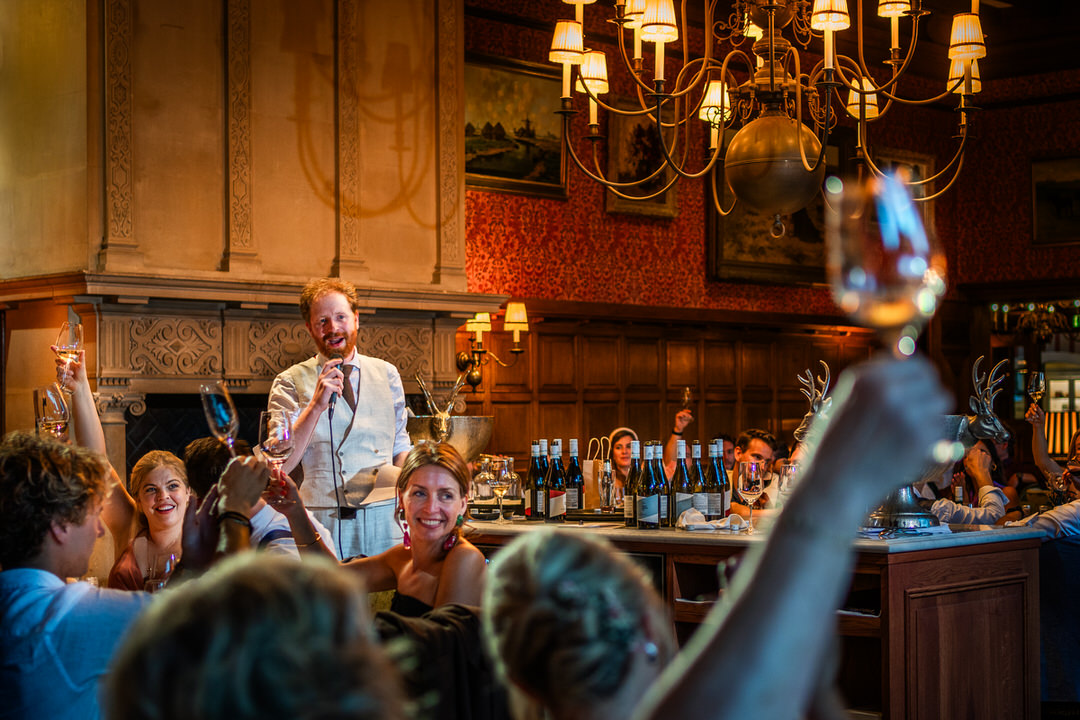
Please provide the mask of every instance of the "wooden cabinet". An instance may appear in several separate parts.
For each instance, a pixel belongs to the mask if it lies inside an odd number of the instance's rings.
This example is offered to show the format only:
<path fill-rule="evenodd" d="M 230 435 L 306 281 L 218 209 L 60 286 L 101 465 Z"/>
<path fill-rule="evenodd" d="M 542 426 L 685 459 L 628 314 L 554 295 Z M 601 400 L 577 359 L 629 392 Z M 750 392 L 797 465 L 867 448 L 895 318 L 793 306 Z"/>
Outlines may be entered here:
<path fill-rule="evenodd" d="M 995 531 L 998 542 L 890 552 L 885 543 L 857 543 L 858 552 L 849 592 L 836 618 L 841 654 L 837 682 L 850 708 L 882 718 L 930 720 L 970 718 L 1037 718 L 1039 713 L 1039 649 L 1038 556 L 1039 538 L 1032 536 L 1009 539 L 1008 531 Z M 644 561 L 669 606 L 680 642 L 685 642 L 699 626 L 722 591 L 718 574 L 732 571 L 751 540 L 739 536 L 703 537 L 672 531 L 647 532 L 616 530 L 602 533 L 620 549 Z M 487 524 L 474 541 L 491 553 L 521 529 L 490 531 Z"/>

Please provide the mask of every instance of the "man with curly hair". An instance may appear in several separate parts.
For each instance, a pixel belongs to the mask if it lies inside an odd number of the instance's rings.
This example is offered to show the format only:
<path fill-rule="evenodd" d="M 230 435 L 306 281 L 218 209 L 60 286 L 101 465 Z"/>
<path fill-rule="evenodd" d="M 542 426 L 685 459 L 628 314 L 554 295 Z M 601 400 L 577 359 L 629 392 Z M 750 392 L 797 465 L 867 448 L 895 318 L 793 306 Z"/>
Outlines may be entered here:
<path fill-rule="evenodd" d="M 95 541 L 104 533 L 101 517 L 107 465 L 103 457 L 92 451 L 24 433 L 12 433 L 0 441 L 0 698 L 0 718 L 99 717 L 98 684 L 123 633 L 150 598 L 149 594 L 100 589 L 85 582 L 65 582 L 86 574 Z"/>

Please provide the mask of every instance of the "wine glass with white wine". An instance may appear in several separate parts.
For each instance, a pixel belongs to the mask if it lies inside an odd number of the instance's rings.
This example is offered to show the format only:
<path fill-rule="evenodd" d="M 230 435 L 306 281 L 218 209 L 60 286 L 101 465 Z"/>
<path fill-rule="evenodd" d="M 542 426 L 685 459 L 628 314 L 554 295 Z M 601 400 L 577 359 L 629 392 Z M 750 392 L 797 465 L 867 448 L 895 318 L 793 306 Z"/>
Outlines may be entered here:
<path fill-rule="evenodd" d="M 738 464 L 736 469 L 737 473 L 736 489 L 739 495 L 748 508 L 749 514 L 747 529 L 747 534 L 753 534 L 754 530 L 753 521 L 753 506 L 764 492 L 764 485 L 766 469 L 766 462 L 746 461 Z"/>
<path fill-rule="evenodd" d="M 236 456 L 234 445 L 239 427 L 239 419 L 234 405 L 225 383 L 220 380 L 213 383 L 208 383 L 200 385 L 200 392 L 205 415 L 211 432 L 218 440 L 226 445 L 232 457 Z"/>
<path fill-rule="evenodd" d="M 66 321 L 61 324 L 54 347 L 56 353 L 65 363 L 62 373 L 66 375 L 72 362 L 78 360 L 78 354 L 83 345 L 83 326 L 79 323 L 73 323 Z M 64 391 L 71 392 L 65 385 L 60 385 Z"/>
<path fill-rule="evenodd" d="M 1045 377 L 1043 372 L 1039 371 L 1030 373 L 1029 382 L 1027 388 L 1027 392 L 1035 404 L 1038 405 L 1045 393 Z"/>
<path fill-rule="evenodd" d="M 292 424 L 288 413 L 283 410 L 269 410 L 260 412 L 259 431 L 259 448 L 271 467 L 280 469 L 291 455 L 294 447 Z"/>

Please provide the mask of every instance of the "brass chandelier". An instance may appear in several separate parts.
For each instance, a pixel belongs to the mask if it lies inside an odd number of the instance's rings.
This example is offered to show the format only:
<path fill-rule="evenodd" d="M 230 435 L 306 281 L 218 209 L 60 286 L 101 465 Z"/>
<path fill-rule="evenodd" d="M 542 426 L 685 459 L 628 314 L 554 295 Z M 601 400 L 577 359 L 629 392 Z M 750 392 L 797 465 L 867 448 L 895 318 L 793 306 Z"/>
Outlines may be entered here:
<path fill-rule="evenodd" d="M 607 58 L 601 50 L 588 49 L 583 34 L 584 6 L 596 0 L 563 0 L 575 7 L 575 20 L 558 20 L 548 60 L 562 65 L 563 143 L 579 170 L 621 198 L 646 201 L 663 194 L 678 180 L 709 177 L 713 201 L 720 215 L 729 215 L 738 201 L 775 217 L 773 235 L 783 234 L 780 216 L 804 208 L 821 188 L 825 173 L 825 150 L 840 113 L 847 112 L 857 123 L 855 160 L 863 172 L 882 173 L 868 150 L 868 125 L 888 115 L 894 104 L 927 104 L 958 95 L 958 144 L 954 157 L 936 174 L 909 183 L 926 187 L 946 178 L 940 191 L 915 193 L 919 201 L 930 201 L 949 189 L 962 168 L 973 94 L 981 90 L 977 60 L 986 54 L 976 0 L 972 0 L 972 12 L 954 15 L 949 52 L 950 68 L 944 92 L 932 98 L 910 99 L 898 95 L 899 80 L 907 73 L 919 39 L 920 19 L 928 14 L 917 0 L 878 0 L 877 14 L 891 25 L 890 78 L 880 83 L 870 75 L 863 49 L 863 0 L 854 0 L 857 47 L 856 58 L 835 53 L 834 33 L 850 29 L 853 20 L 846 0 L 734 0 L 729 17 L 717 20 L 717 0 L 704 0 L 704 55 L 690 58 L 685 0 L 681 3 L 681 32 L 671 0 L 615 0 L 613 21 L 619 29 L 616 63 L 626 68 L 636 89 L 638 105 L 633 111 L 612 107 L 598 97 L 608 91 Z M 600 166 L 598 108 L 622 115 L 646 116 L 655 124 L 663 160 L 648 176 L 624 183 L 605 176 Z M 590 113 L 588 139 L 593 141 L 591 164 L 579 157 L 571 133 L 571 119 L 577 112 L 572 88 L 587 99 Z M 695 169 L 688 160 L 691 136 L 697 121 L 703 121 L 710 134 L 708 158 Z M 799 51 L 782 33 L 789 28 L 794 41 L 805 50 L 820 39 L 823 59 L 805 73 Z M 673 80 L 665 78 L 665 44 L 681 39 L 683 61 Z M 735 200 L 724 209 L 721 180 L 726 181 Z M 900 43 L 901 22 L 909 29 L 906 49 Z M 644 185 L 664 181 L 655 192 L 641 192 Z M 725 130 L 739 128 L 724 148 Z M 716 52 L 724 42 L 732 47 L 722 58 Z M 651 63 L 645 53 L 650 43 L 654 49 Z"/>

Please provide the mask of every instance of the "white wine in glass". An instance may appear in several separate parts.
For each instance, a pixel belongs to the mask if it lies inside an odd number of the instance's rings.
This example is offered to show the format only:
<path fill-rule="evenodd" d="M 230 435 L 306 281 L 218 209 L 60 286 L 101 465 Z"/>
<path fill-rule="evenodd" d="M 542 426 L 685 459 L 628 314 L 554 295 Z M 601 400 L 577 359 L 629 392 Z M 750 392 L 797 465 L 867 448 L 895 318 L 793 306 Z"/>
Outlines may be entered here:
<path fill-rule="evenodd" d="M 766 463 L 749 461 L 737 464 L 737 475 L 736 488 L 740 496 L 747 506 L 749 511 L 747 534 L 752 534 L 754 530 L 753 523 L 753 506 L 764 492 L 764 481 L 766 470 Z"/>
<path fill-rule="evenodd" d="M 859 324 L 876 330 L 882 344 L 898 357 L 911 356 L 915 350 L 915 342 L 924 325 L 933 315 L 945 290 L 944 256 L 938 250 L 902 180 L 893 174 L 846 181 L 831 176 L 826 182 L 827 210 L 827 270 L 834 297 L 839 306 Z"/>
<path fill-rule="evenodd" d="M 1031 373 L 1027 389 L 1029 395 L 1035 404 L 1039 404 L 1045 393 L 1045 378 L 1044 373 L 1040 371 Z"/>
<path fill-rule="evenodd" d="M 231 455 L 235 457 L 234 443 L 238 433 L 239 423 L 237 412 L 226 387 L 223 381 L 200 385 L 200 392 L 204 410 L 211 433 L 221 442 L 227 446 Z"/>
<path fill-rule="evenodd" d="M 292 425 L 288 414 L 282 410 L 268 410 L 260 413 L 259 432 L 259 448 L 269 464 L 275 468 L 280 468 L 292 454 L 294 447 Z"/>
<path fill-rule="evenodd" d="M 65 361 L 64 374 L 68 371 L 71 362 L 76 361 L 83 344 L 83 326 L 79 323 L 72 323 L 65 321 L 59 330 L 55 344 L 55 351 L 58 357 Z M 66 386 L 62 386 L 65 391 L 71 391 Z"/>

